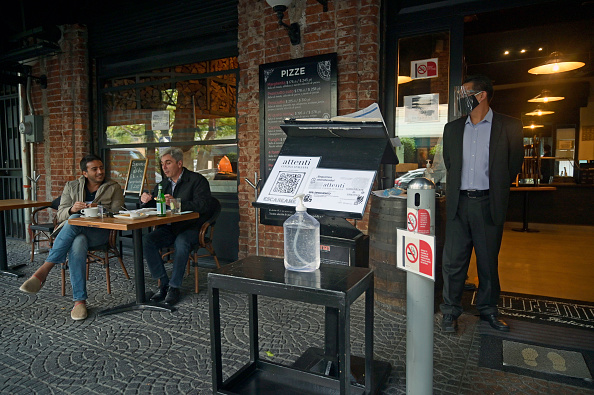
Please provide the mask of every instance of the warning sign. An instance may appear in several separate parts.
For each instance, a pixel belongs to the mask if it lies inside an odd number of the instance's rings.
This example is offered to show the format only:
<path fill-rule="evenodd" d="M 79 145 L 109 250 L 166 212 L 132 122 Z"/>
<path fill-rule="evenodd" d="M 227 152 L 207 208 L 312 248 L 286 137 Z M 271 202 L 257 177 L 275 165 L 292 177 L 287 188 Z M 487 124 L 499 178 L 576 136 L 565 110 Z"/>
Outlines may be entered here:
<path fill-rule="evenodd" d="M 426 209 L 421 209 L 407 208 L 407 230 L 411 232 L 416 232 L 427 235 L 431 234 L 431 211 Z"/>
<path fill-rule="evenodd" d="M 401 229 L 397 229 L 397 268 L 415 273 L 431 279 L 435 280 L 434 264 L 435 260 L 435 237 L 412 232 Z"/>
<path fill-rule="evenodd" d="M 411 61 L 411 79 L 417 79 L 434 78 L 438 76 L 438 58 L 433 58 L 429 59 L 425 59 L 421 60 Z"/>

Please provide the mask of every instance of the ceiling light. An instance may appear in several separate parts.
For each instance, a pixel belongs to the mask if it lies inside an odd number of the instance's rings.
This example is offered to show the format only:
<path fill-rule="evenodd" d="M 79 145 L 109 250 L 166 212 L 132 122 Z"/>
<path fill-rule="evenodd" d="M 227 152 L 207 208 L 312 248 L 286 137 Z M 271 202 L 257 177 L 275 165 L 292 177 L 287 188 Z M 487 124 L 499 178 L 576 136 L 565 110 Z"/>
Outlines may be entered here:
<path fill-rule="evenodd" d="M 541 93 L 533 98 L 528 100 L 528 102 L 542 103 L 546 103 L 555 101 L 559 101 L 564 99 L 564 97 L 560 96 L 554 96 L 550 90 L 545 89 L 541 91 Z"/>
<path fill-rule="evenodd" d="M 544 49 L 541 47 L 537 49 L 539 50 L 537 51 L 541 51 Z"/>
<path fill-rule="evenodd" d="M 537 75 L 542 74 L 551 74 L 569 71 L 577 69 L 584 66 L 586 64 L 584 62 L 576 61 L 569 61 L 563 58 L 563 54 L 559 52 L 553 52 L 550 56 L 546 63 L 540 66 L 535 67 L 528 70 L 529 73 Z"/>
<path fill-rule="evenodd" d="M 398 84 L 402 84 L 407 83 L 413 80 L 412 79 L 410 76 L 398 76 Z"/>
<path fill-rule="evenodd" d="M 519 52 L 524 53 L 527 51 L 524 49 L 523 49 Z"/>
<path fill-rule="evenodd" d="M 506 50 L 504 53 L 504 55 L 509 55 L 509 51 Z"/>
<path fill-rule="evenodd" d="M 544 127 L 544 125 L 538 124 L 531 124 L 529 125 L 523 126 L 524 129 L 534 129 Z"/>
<path fill-rule="evenodd" d="M 287 32 L 290 39 L 291 45 L 296 45 L 300 43 L 300 27 L 298 23 L 293 23 L 290 25 L 285 24 L 283 21 L 284 13 L 292 2 L 292 0 L 266 0 L 268 4 L 272 7 L 278 18 L 279 25 L 284 27 Z"/>
<path fill-rule="evenodd" d="M 525 113 L 525 115 L 532 116 L 538 116 L 549 115 L 554 113 L 554 111 L 540 109 L 542 108 L 539 106 L 537 106 L 537 108 L 531 112 Z"/>

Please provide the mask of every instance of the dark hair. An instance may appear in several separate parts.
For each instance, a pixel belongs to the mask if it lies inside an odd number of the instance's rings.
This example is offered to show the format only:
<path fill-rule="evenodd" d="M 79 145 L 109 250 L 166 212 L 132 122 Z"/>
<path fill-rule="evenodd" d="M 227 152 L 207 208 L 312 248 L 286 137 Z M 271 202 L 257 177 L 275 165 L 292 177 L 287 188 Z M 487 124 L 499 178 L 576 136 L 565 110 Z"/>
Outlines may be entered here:
<path fill-rule="evenodd" d="M 80 162 L 80 167 L 82 171 L 86 172 L 87 170 L 87 164 L 92 161 L 96 161 L 97 160 L 102 162 L 102 159 L 98 156 L 94 154 L 88 154 L 83 157 Z"/>
<path fill-rule="evenodd" d="M 484 91 L 487 93 L 487 97 L 489 102 L 492 100 L 493 94 L 493 87 L 492 82 L 490 78 L 484 75 L 477 74 L 475 75 L 471 75 L 466 77 L 463 83 L 471 83 L 473 90 L 478 91 Z"/>

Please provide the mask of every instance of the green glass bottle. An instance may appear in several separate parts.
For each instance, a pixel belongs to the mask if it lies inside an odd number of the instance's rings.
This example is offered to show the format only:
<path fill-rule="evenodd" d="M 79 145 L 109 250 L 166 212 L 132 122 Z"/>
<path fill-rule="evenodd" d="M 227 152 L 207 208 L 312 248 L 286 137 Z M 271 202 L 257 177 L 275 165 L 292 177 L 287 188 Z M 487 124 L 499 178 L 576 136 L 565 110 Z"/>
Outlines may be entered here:
<path fill-rule="evenodd" d="M 166 215 L 166 201 L 165 197 L 163 193 L 162 187 L 163 186 L 159 185 L 157 197 L 156 196 L 157 216 L 160 217 L 165 217 Z"/>

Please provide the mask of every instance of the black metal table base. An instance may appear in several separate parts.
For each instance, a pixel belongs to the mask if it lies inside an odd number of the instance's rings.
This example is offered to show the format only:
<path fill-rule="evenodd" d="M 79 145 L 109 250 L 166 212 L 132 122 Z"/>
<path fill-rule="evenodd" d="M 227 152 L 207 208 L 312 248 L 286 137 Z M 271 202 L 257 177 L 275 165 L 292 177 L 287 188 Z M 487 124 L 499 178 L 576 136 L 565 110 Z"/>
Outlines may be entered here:
<path fill-rule="evenodd" d="M 16 267 L 13 266 L 14 267 L 10 267 L 4 270 L 0 270 L 0 275 L 12 277 L 21 277 L 24 275 L 18 272 L 11 270 Z M 17 268 L 21 266 L 19 265 L 20 266 L 16 266 Z"/>
<path fill-rule="evenodd" d="M 24 275 L 13 270 L 25 266 L 25 264 L 21 264 L 8 267 L 7 256 L 7 251 L 5 231 L 4 213 L 0 211 L 0 275 L 12 277 L 20 277 Z"/>

